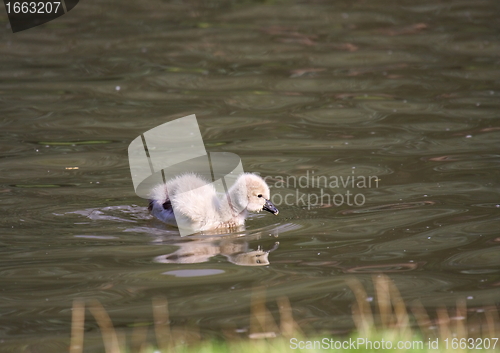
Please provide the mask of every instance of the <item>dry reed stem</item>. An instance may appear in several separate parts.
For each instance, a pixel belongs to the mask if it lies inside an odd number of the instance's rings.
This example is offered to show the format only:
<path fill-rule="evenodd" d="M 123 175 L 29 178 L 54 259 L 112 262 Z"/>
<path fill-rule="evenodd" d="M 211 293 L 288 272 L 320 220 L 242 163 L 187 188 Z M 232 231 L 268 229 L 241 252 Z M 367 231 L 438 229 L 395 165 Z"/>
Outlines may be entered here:
<path fill-rule="evenodd" d="M 458 301 L 457 299 L 456 312 L 455 328 L 458 339 L 459 338 L 468 338 L 467 325 L 466 327 L 467 321 L 467 310 L 465 301 L 463 299 L 459 299 Z"/>
<path fill-rule="evenodd" d="M 487 311 L 484 312 L 485 315 L 488 333 L 488 336 L 491 337 L 496 337 L 494 336 L 495 332 L 495 324 L 493 316 Z M 482 329 L 481 331 L 483 331 Z"/>
<path fill-rule="evenodd" d="M 381 275 L 372 277 L 376 292 L 378 306 L 381 322 L 383 329 L 388 328 L 392 323 L 392 311 L 390 299 L 389 285 L 388 281 L 389 281 L 388 277 Z"/>
<path fill-rule="evenodd" d="M 156 339 L 158 346 L 160 350 L 167 351 L 167 349 L 172 348 L 171 339 L 171 335 L 169 318 L 168 305 L 167 299 L 163 297 L 153 297 L 153 311 L 154 323 Z"/>
<path fill-rule="evenodd" d="M 147 340 L 148 330 L 148 326 L 135 326 L 132 332 L 132 333 L 131 341 L 132 351 L 142 352 L 146 349 L 147 345 L 146 340 Z"/>
<path fill-rule="evenodd" d="M 251 306 L 250 329 L 250 335 L 255 334 L 264 330 L 265 328 L 265 319 L 262 313 L 264 310 L 263 306 L 264 306 L 264 292 L 262 288 L 254 288 L 251 298 Z"/>
<path fill-rule="evenodd" d="M 394 308 L 394 312 L 396 317 L 396 327 L 399 328 L 399 333 L 404 336 L 411 332 L 408 311 L 399 291 L 396 286 L 392 281 L 388 279 L 390 293 L 392 304 Z"/>
<path fill-rule="evenodd" d="M 264 288 L 260 287 L 254 289 L 251 299 L 250 338 L 270 337 L 279 332 L 279 329 L 274 319 L 265 305 L 265 293 Z"/>
<path fill-rule="evenodd" d="M 89 305 L 89 309 L 92 315 L 93 315 L 99 326 L 102 334 L 106 353 L 120 353 L 117 336 L 111 320 L 105 309 L 103 307 L 97 300 L 93 300 Z"/>
<path fill-rule="evenodd" d="M 83 350 L 84 328 L 85 316 L 85 305 L 83 301 L 79 299 L 73 301 L 72 317 L 71 338 L 70 349 L 70 353 L 81 353 Z"/>
<path fill-rule="evenodd" d="M 126 352 L 127 348 L 127 343 L 126 334 L 121 330 L 115 330 L 116 332 L 118 343 L 119 351 L 122 352 Z"/>
<path fill-rule="evenodd" d="M 499 337 L 500 335 L 500 329 L 497 329 L 497 325 L 500 325 L 500 318 L 498 312 L 499 311 L 491 311 L 487 310 L 484 312 L 487 324 L 488 336 L 488 337 L 492 338 L 493 337 Z"/>
<path fill-rule="evenodd" d="M 439 328 L 439 332 L 440 340 L 444 341 L 444 340 L 448 338 L 448 339 L 452 337 L 451 334 L 449 327 L 450 322 L 448 312 L 446 308 L 445 307 L 441 307 L 437 309 L 438 322 Z"/>
<path fill-rule="evenodd" d="M 353 320 L 357 330 L 361 333 L 364 334 L 366 333 L 368 329 L 369 328 L 364 325 L 367 323 L 363 322 L 363 318 L 358 305 L 357 303 L 353 303 L 352 308 L 352 314 Z"/>
<path fill-rule="evenodd" d="M 365 290 L 361 283 L 355 278 L 349 278 L 347 281 L 348 286 L 350 287 L 353 292 L 355 296 L 356 302 L 353 306 L 353 318 L 358 329 L 362 334 L 368 334 L 373 326 L 373 315 L 369 304 L 367 299 L 367 295 Z"/>
<path fill-rule="evenodd" d="M 431 326 L 431 321 L 427 313 L 427 312 L 421 303 L 417 300 L 412 304 L 411 309 L 412 312 L 422 333 L 428 338 L 432 337 L 431 331 L 429 328 L 430 324 Z"/>
<path fill-rule="evenodd" d="M 186 324 L 185 329 L 186 336 L 189 340 L 190 344 L 195 343 L 199 343 L 202 337 L 200 331 L 199 326 L 194 326 L 191 324 L 190 323 L 189 328 Z"/>
<path fill-rule="evenodd" d="M 301 330 L 297 323 L 293 320 L 292 309 L 288 298 L 284 296 L 277 298 L 277 303 L 279 308 L 280 316 L 280 326 L 281 334 L 287 338 L 297 336 L 297 334 L 302 334 Z"/>

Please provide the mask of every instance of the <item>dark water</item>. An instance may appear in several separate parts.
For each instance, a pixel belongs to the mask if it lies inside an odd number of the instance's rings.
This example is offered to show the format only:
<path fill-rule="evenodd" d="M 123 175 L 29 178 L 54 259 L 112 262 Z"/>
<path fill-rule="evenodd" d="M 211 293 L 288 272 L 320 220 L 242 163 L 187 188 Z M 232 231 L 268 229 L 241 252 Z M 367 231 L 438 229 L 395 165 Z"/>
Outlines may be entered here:
<path fill-rule="evenodd" d="M 379 273 L 390 275 L 408 303 L 417 298 L 430 312 L 440 305 L 454 306 L 458 299 L 465 299 L 472 311 L 497 304 L 500 293 L 500 206 L 499 183 L 500 113 L 499 4 L 492 0 L 471 2 L 461 1 L 311 1 L 241 2 L 219 1 L 128 1 L 82 1 L 70 14 L 43 26 L 12 35 L 3 14 L 0 25 L 0 223 L 0 339 L 5 351 L 45 352 L 66 351 L 70 332 L 72 303 L 75 298 L 98 299 L 108 311 L 116 328 L 152 322 L 151 298 L 158 295 L 168 297 L 172 326 L 192 325 L 207 335 L 220 335 L 223 329 L 247 331 L 252 287 L 265 286 L 270 310 L 277 314 L 275 298 L 285 295 L 290 299 L 296 322 L 311 331 L 336 332 L 353 328 L 350 305 L 355 299 L 345 280 L 353 275 L 372 292 L 372 275 Z M 281 213 L 277 217 L 261 214 L 251 216 L 244 233 L 182 237 L 148 217 L 146 201 L 135 196 L 128 167 L 127 145 L 140 134 L 164 122 L 196 113 L 208 152 L 228 151 L 240 155 L 245 169 L 266 176 Z M 349 178 L 372 180 L 372 185 L 341 183 Z M 86 320 L 87 333 L 99 335 L 93 319 Z M 256 255 L 263 255 L 262 266 L 253 266 Z"/>

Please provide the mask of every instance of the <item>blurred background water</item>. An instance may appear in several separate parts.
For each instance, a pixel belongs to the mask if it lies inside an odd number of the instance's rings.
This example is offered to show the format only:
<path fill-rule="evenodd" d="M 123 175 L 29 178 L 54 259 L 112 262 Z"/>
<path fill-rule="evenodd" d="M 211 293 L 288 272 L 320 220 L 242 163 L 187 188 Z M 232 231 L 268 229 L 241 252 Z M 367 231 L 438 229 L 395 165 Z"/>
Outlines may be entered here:
<path fill-rule="evenodd" d="M 354 297 L 345 280 L 353 275 L 371 291 L 373 274 L 386 273 L 395 282 L 406 302 L 418 299 L 430 312 L 440 305 L 454 306 L 458 299 L 465 299 L 471 312 L 498 305 L 500 294 L 500 197 L 499 193 L 500 101 L 500 4 L 495 1 L 222 1 L 81 1 L 70 13 L 43 26 L 12 34 L 5 13 L 0 16 L 0 254 L 0 340 L 3 351 L 50 352 L 67 350 L 71 321 L 71 305 L 74 298 L 98 299 L 108 311 L 116 327 L 127 329 L 138 323 L 152 324 L 151 298 L 158 295 L 168 297 L 172 324 L 198 326 L 203 336 L 218 336 L 225 330 L 248 334 L 251 288 L 265 287 L 272 312 L 278 313 L 272 301 L 283 294 L 290 299 L 295 319 L 307 331 L 334 334 L 352 329 L 351 307 Z M 146 211 L 147 201 L 135 196 L 128 166 L 127 145 L 140 134 L 166 121 L 196 113 L 208 152 L 229 151 L 240 155 L 245 170 L 266 176 L 274 195 L 304 195 L 362 193 L 364 204 L 351 206 L 330 201 L 281 203 L 279 216 L 253 214 L 244 233 L 179 237 L 176 231 L 153 220 Z M 280 180 L 314 175 L 329 177 L 376 176 L 378 188 L 328 187 L 283 185 Z M 98 333 L 97 323 L 86 321 L 86 332 Z M 256 253 L 264 256 L 261 266 L 254 266 Z"/>

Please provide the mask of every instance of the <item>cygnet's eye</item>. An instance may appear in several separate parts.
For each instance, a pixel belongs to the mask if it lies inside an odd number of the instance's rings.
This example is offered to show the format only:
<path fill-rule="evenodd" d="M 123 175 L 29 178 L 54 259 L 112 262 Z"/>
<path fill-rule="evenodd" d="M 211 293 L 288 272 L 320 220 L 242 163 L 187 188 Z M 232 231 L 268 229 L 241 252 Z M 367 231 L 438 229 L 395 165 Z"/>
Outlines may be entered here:
<path fill-rule="evenodd" d="M 262 196 L 262 194 L 257 195 L 260 199 Z"/>

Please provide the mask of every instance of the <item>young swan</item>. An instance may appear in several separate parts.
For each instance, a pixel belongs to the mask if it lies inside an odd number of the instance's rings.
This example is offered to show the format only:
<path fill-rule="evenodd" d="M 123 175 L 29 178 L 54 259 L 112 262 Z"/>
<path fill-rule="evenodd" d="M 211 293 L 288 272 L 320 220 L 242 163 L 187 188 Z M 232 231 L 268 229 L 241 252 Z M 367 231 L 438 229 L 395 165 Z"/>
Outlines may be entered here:
<path fill-rule="evenodd" d="M 161 221 L 173 226 L 184 225 L 196 232 L 225 228 L 234 228 L 244 225 L 248 211 L 253 212 L 267 211 L 277 215 L 279 212 L 269 199 L 270 195 L 269 187 L 261 177 L 250 173 L 243 173 L 229 190 L 228 195 L 218 196 L 213 185 L 194 173 L 188 173 L 179 176 L 163 184 L 159 185 L 152 190 L 150 203 L 148 208 L 153 215 Z"/>

